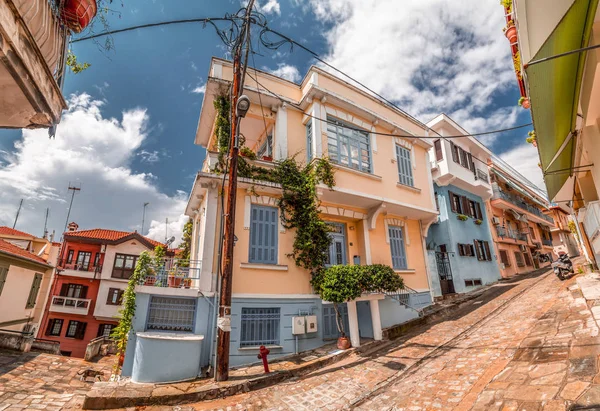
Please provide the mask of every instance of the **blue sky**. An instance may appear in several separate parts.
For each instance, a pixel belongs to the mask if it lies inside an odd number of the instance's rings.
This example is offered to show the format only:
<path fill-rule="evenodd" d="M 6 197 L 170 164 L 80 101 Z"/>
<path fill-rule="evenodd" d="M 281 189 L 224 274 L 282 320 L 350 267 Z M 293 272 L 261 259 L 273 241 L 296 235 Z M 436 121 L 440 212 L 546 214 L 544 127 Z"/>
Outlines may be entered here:
<path fill-rule="evenodd" d="M 25 198 L 25 206 L 17 228 L 37 232 L 42 230 L 45 207 L 51 207 L 50 227 L 60 233 L 66 218 L 66 188 L 69 181 L 80 181 L 83 190 L 75 200 L 72 216 L 83 228 L 102 227 L 130 230 L 140 229 L 142 203 L 149 200 L 147 221 L 154 220 L 152 235 L 161 239 L 166 216 L 171 222 L 169 235 L 180 229 L 184 201 L 204 157 L 204 150 L 193 143 L 203 95 L 193 92 L 205 83 L 211 56 L 226 57 L 225 50 L 212 27 L 194 23 L 138 30 L 114 35 L 114 51 L 104 52 L 92 41 L 73 43 L 72 48 L 79 60 L 89 62 L 92 66 L 81 74 L 67 76 L 63 95 L 75 95 L 70 113 L 59 127 L 56 140 L 48 141 L 43 132 L 0 131 L 0 174 L 5 180 L 0 201 L 0 224 L 11 224 L 20 198 Z M 257 3 L 272 27 L 298 40 L 377 91 L 396 101 L 407 111 L 425 122 L 443 110 L 470 131 L 481 131 L 530 122 L 529 112 L 516 106 L 519 95 L 510 59 L 508 43 L 502 33 L 502 9 L 495 0 L 485 1 L 465 0 L 461 7 L 455 2 L 435 0 L 424 1 L 294 0 L 262 0 Z M 122 13 L 110 17 L 112 29 L 175 19 L 222 16 L 237 11 L 242 4 L 238 1 L 178 0 L 124 0 L 122 8 L 118 0 L 111 6 Z M 523 144 L 527 129 L 483 139 L 490 148 L 530 177 L 538 170 L 535 152 Z M 313 61 L 303 50 L 284 47 L 278 52 L 262 49 L 256 59 L 257 67 L 302 77 Z M 70 163 L 64 158 L 73 151 L 84 163 L 97 162 L 97 169 Z M 55 164 L 37 172 L 23 171 L 29 162 Z M 118 125 L 108 139 L 99 129 Z M 95 173 L 123 175 L 119 178 L 97 177 Z M 84 143 L 76 133 L 88 133 L 91 137 Z M 99 203 L 99 193 L 107 193 Z"/>

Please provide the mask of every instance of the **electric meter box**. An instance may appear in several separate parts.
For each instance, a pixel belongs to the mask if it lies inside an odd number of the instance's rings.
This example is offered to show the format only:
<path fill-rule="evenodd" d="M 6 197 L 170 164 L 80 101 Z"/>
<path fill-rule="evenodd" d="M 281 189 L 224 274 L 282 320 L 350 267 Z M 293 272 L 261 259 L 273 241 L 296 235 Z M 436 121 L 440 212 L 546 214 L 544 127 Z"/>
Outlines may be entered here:
<path fill-rule="evenodd" d="M 292 317 L 292 334 L 294 335 L 298 335 L 305 334 L 306 332 L 306 317 L 302 316 L 297 316 L 299 317 Z"/>
<path fill-rule="evenodd" d="M 310 316 L 306 316 L 306 332 L 309 333 L 313 333 L 318 331 L 317 322 L 317 316 L 312 315 Z"/>

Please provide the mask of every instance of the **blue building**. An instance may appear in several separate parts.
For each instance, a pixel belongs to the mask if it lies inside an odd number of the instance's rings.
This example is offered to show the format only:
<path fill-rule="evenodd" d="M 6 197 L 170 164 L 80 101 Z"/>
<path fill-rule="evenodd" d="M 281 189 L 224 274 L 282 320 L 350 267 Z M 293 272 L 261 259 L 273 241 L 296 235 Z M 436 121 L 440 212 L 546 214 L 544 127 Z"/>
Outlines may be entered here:
<path fill-rule="evenodd" d="M 484 285 L 497 281 L 501 276 L 494 250 L 489 217 L 485 204 L 492 196 L 492 188 L 487 171 L 487 165 L 491 156 L 491 152 L 446 115 L 442 114 L 427 124 L 443 137 L 435 141 L 430 153 L 436 201 L 439 212 L 439 221 L 430 227 L 426 241 L 428 252 L 432 288 L 435 296 L 467 292 Z M 465 138 L 450 138 L 444 140 L 443 136 L 456 136 L 465 134 Z"/>

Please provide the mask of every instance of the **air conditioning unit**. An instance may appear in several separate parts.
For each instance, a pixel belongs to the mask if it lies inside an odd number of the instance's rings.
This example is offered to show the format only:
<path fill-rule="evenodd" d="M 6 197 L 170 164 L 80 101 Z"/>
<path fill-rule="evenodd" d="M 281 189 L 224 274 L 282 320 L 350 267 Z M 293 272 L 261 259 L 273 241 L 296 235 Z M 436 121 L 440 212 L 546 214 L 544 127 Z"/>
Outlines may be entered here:
<path fill-rule="evenodd" d="M 306 332 L 309 333 L 313 333 L 318 331 L 317 322 L 317 316 L 313 315 L 312 315 L 304 317 L 306 318 Z"/>
<path fill-rule="evenodd" d="M 292 334 L 295 335 L 301 335 L 306 333 L 306 317 L 302 316 L 297 316 L 299 317 L 292 317 Z"/>
<path fill-rule="evenodd" d="M 498 217 L 494 216 L 492 218 L 492 223 L 495 225 L 499 225 L 500 223 L 500 219 Z"/>

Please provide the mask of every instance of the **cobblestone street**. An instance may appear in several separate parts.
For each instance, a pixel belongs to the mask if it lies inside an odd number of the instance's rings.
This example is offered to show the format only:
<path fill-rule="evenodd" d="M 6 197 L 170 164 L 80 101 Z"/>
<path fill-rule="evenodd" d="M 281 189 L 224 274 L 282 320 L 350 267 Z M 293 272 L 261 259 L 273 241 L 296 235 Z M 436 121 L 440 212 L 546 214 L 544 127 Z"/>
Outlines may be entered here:
<path fill-rule="evenodd" d="M 597 358 L 600 353 L 598 328 L 574 280 L 560 282 L 554 275 L 545 273 L 496 285 L 443 321 L 417 329 L 407 337 L 397 341 L 386 350 L 367 357 L 354 356 L 302 378 L 269 388 L 220 400 L 179 406 L 180 410 L 313 410 L 317 409 L 412 410 L 566 410 L 578 401 L 584 409 L 600 409 L 600 385 L 593 385 L 597 374 Z"/>
<path fill-rule="evenodd" d="M 104 380 L 110 377 L 114 357 L 106 357 L 97 363 L 86 362 L 81 359 L 36 353 L 23 354 L 11 351 L 0 350 L 0 411 L 19 410 L 54 410 L 81 409 L 81 404 L 84 396 L 94 383 L 81 381 L 78 373 L 82 370 L 89 368 L 104 371 Z"/>

